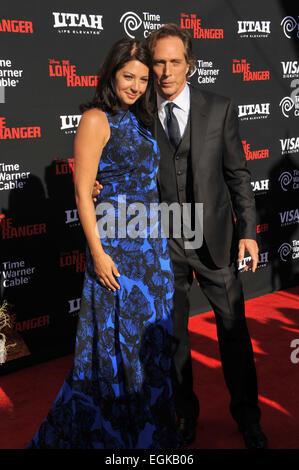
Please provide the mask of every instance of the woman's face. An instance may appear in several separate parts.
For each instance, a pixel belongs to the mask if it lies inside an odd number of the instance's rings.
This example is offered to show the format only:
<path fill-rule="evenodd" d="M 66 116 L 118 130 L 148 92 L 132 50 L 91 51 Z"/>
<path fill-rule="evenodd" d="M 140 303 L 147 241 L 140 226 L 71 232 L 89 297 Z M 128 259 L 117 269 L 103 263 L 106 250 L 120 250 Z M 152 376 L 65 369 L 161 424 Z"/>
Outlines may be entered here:
<path fill-rule="evenodd" d="M 133 105 L 141 96 L 146 90 L 148 84 L 149 76 L 149 71 L 148 67 L 141 62 L 137 60 L 131 60 L 125 64 L 123 68 L 119 69 L 116 73 L 115 78 L 115 90 L 118 97 L 122 103 L 125 110 L 128 106 Z"/>

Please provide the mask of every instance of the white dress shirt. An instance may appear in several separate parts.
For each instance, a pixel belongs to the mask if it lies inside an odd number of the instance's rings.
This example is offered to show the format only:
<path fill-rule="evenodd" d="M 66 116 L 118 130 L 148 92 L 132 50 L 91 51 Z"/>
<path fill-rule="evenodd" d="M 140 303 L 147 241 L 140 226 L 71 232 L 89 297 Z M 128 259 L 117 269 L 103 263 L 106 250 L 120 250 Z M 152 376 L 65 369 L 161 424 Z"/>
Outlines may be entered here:
<path fill-rule="evenodd" d="M 189 115 L 190 107 L 190 91 L 187 82 L 182 92 L 171 102 L 177 105 L 172 109 L 178 121 L 181 137 L 182 137 L 185 131 L 187 124 Z M 167 124 L 166 125 L 167 119 L 165 108 L 166 104 L 170 101 L 163 99 L 157 92 L 157 99 L 158 115 L 161 123 L 167 135 L 168 135 Z"/>

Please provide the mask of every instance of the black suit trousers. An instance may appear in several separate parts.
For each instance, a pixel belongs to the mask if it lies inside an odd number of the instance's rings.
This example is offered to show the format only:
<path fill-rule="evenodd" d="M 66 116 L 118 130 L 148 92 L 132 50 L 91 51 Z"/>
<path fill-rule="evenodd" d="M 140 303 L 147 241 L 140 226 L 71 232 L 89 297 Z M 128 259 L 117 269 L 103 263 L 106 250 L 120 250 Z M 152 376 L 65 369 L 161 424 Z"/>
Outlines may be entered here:
<path fill-rule="evenodd" d="M 260 418 L 260 411 L 258 405 L 257 379 L 251 341 L 246 324 L 244 299 L 242 286 L 235 261 L 229 267 L 217 268 L 212 261 L 205 243 L 199 250 L 184 250 L 183 239 L 168 239 L 175 280 L 174 309 L 174 323 L 173 378 L 173 384 L 176 412 L 178 417 L 197 417 L 199 413 L 199 402 L 193 390 L 192 368 L 189 335 L 188 331 L 189 303 L 188 296 L 193 279 L 193 270 L 205 296 L 209 301 L 215 313 L 218 339 L 224 377 L 231 397 L 230 410 L 232 416 L 238 424 L 253 422 L 258 422 Z"/>

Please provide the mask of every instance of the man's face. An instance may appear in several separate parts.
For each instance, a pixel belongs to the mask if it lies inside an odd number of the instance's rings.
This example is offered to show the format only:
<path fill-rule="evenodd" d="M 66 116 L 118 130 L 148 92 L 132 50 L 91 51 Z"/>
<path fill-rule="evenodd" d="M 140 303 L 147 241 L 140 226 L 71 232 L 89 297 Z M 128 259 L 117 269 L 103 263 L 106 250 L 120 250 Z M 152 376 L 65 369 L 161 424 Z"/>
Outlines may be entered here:
<path fill-rule="evenodd" d="M 158 39 L 153 50 L 153 66 L 157 90 L 162 97 L 170 101 L 174 100 L 181 92 L 184 88 L 186 83 L 186 75 L 189 70 L 189 66 L 186 61 L 184 53 L 184 45 L 181 39 L 175 36 L 168 36 L 164 38 Z"/>

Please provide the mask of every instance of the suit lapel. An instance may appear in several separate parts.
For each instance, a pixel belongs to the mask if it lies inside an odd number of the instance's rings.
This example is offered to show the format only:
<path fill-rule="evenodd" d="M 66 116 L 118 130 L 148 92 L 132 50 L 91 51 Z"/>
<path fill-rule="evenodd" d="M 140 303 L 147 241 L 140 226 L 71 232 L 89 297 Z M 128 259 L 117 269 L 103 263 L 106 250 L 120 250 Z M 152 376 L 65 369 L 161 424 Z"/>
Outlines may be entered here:
<path fill-rule="evenodd" d="M 202 93 L 198 90 L 189 85 L 190 87 L 190 127 L 191 153 L 193 174 L 193 178 L 198 181 L 198 161 L 203 151 L 208 121 L 209 105 Z M 170 144 L 163 128 L 159 120 L 158 114 L 156 114 L 156 118 L 150 129 L 153 136 L 159 145 L 158 132 L 158 126 L 160 125 L 165 136 L 165 143 L 163 144 L 170 146 Z M 159 183 L 159 170 L 158 172 L 157 178 Z"/>
<path fill-rule="evenodd" d="M 208 104 L 206 100 L 199 90 L 194 89 L 190 86 L 190 106 L 191 128 L 191 151 L 193 167 L 195 170 L 196 166 L 196 162 L 200 156 L 204 146 L 204 142 L 206 135 L 207 126 L 208 120 Z"/>
<path fill-rule="evenodd" d="M 165 157 L 169 152 L 172 154 L 173 150 L 168 138 L 157 114 L 157 117 L 155 121 L 155 138 L 158 144 L 159 149 L 161 154 L 160 161 L 163 158 L 162 155 Z M 160 164 L 159 166 L 158 172 L 157 176 L 158 182 L 160 185 Z"/>

